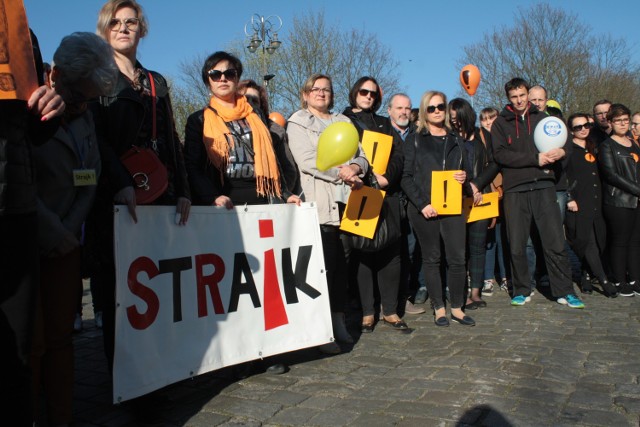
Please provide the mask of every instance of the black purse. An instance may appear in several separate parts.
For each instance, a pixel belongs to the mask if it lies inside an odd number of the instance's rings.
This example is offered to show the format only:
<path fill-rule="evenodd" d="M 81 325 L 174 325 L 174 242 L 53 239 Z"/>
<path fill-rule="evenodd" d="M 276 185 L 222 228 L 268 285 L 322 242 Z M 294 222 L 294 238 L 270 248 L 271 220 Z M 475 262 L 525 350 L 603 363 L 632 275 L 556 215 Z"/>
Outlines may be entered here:
<path fill-rule="evenodd" d="M 372 239 L 362 236 L 346 232 L 347 242 L 348 246 L 353 249 L 365 252 L 376 252 L 385 249 L 398 241 L 402 235 L 401 221 L 402 213 L 402 201 L 399 197 L 386 195 L 384 199 L 375 233 Z M 365 177 L 365 181 L 370 187 L 378 189 L 380 188 L 374 174 L 370 170 Z"/>

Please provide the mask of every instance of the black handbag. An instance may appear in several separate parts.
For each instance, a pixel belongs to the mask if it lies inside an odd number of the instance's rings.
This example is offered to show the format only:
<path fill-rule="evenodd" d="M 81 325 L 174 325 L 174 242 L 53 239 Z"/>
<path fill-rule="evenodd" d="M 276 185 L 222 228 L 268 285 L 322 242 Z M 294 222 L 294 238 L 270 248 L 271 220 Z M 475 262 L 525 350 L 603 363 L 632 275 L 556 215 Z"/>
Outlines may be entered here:
<path fill-rule="evenodd" d="M 402 201 L 399 197 L 386 195 L 384 199 L 375 233 L 372 239 L 362 236 L 346 232 L 347 242 L 350 248 L 366 252 L 376 252 L 386 248 L 397 242 L 402 236 L 401 222 L 402 210 Z M 379 189 L 379 185 L 375 177 L 372 172 L 368 172 L 364 182 L 369 181 L 369 186 L 373 188 Z"/>

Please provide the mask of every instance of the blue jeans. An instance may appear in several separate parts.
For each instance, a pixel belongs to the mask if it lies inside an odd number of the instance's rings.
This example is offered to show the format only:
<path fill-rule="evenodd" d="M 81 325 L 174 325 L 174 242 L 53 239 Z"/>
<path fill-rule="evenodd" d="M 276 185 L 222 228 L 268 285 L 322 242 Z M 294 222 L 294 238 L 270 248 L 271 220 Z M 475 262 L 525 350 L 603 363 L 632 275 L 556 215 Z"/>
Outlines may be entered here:
<path fill-rule="evenodd" d="M 494 228 L 489 230 L 488 231 L 486 247 L 485 266 L 484 280 L 491 280 L 495 278 L 496 257 L 497 258 L 498 270 L 501 280 L 503 278 L 507 278 L 507 273 L 505 265 L 504 250 L 502 240 L 502 224 L 500 220 L 498 220 Z"/>

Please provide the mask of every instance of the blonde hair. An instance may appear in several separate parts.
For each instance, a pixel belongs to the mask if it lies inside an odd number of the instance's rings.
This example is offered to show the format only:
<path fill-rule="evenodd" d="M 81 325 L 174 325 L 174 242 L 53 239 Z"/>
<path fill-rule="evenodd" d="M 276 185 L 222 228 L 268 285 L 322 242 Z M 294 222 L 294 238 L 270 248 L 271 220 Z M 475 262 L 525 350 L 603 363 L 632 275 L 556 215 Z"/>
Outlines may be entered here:
<path fill-rule="evenodd" d="M 435 96 L 440 96 L 443 100 L 445 107 L 445 111 L 444 128 L 449 129 L 448 125 L 449 121 L 449 112 L 447 106 L 447 99 L 445 94 L 439 91 L 428 91 L 423 94 L 420 103 L 419 112 L 417 124 L 417 132 L 420 132 L 425 129 L 429 130 L 428 129 L 426 117 L 427 111 L 426 111 L 430 101 Z"/>
<path fill-rule="evenodd" d="M 326 79 L 330 82 L 331 95 L 330 93 L 331 98 L 328 106 L 328 110 L 332 109 L 334 105 L 334 95 L 332 79 L 328 76 L 323 74 L 318 73 L 314 73 L 306 80 L 301 89 L 300 96 L 301 104 L 301 108 L 305 110 L 308 106 L 303 96 L 310 93 L 316 81 L 320 79 Z"/>
<path fill-rule="evenodd" d="M 108 41 L 110 32 L 109 23 L 114 17 L 118 10 L 125 7 L 129 7 L 135 10 L 137 19 L 139 20 L 139 28 L 138 33 L 140 38 L 146 37 L 148 30 L 148 23 L 141 5 L 134 0 L 108 0 L 101 9 L 99 13 L 96 29 L 96 33 L 104 39 Z"/>

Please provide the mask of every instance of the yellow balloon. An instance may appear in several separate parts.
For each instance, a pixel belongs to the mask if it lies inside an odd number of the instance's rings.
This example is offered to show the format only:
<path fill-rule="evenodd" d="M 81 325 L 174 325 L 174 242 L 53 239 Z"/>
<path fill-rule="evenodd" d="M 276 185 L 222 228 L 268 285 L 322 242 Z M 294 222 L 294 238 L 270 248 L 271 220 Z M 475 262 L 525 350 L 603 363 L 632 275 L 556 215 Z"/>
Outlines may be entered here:
<path fill-rule="evenodd" d="M 326 171 L 332 167 L 340 165 L 351 159 L 357 151 L 359 140 L 359 136 L 357 130 L 353 124 L 345 122 L 338 122 L 330 125 L 322 132 L 319 138 L 318 145 L 316 163 L 317 168 L 322 171 Z"/>

